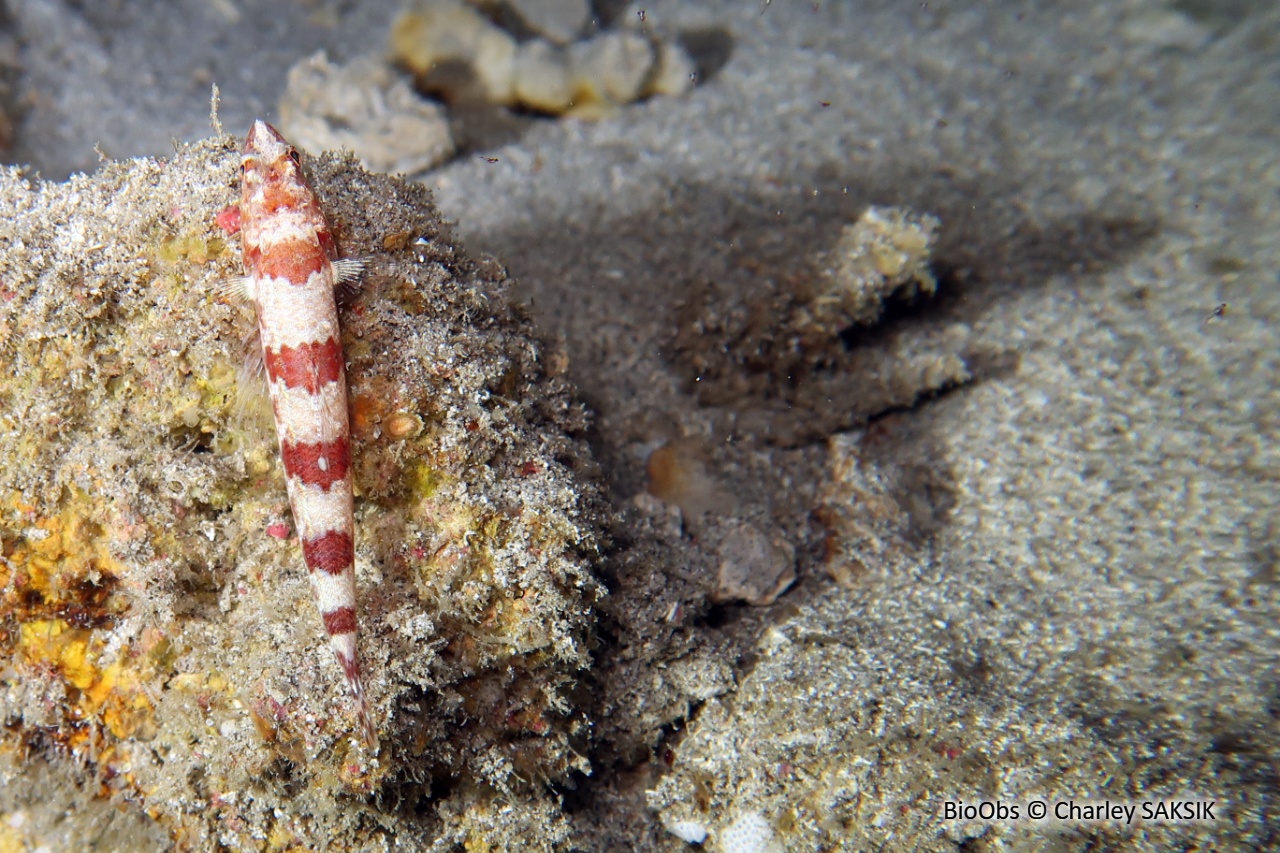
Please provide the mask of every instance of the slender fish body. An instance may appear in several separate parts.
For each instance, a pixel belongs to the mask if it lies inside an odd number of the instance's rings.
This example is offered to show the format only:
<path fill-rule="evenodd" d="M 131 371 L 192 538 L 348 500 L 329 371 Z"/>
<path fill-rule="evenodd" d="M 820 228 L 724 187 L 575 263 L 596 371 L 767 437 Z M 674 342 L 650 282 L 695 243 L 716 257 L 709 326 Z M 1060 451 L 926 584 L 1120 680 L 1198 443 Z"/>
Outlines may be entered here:
<path fill-rule="evenodd" d="M 256 305 L 263 355 L 291 506 L 316 602 L 335 654 L 357 702 L 359 720 L 366 743 L 375 743 L 375 731 L 368 709 L 356 647 L 357 630 L 354 561 L 354 525 L 346 380 L 334 292 L 337 278 L 334 241 L 318 201 L 302 173 L 298 152 L 268 123 L 256 120 L 243 147 L 241 223 L 247 292 Z"/>

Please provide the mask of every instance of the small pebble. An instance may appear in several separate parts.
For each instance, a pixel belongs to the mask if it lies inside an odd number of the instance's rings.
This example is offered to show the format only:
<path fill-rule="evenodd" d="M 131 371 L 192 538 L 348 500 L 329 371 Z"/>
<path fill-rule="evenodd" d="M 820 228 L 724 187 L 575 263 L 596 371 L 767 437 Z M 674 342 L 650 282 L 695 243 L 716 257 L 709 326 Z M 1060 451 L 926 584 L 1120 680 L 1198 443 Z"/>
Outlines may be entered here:
<path fill-rule="evenodd" d="M 570 78 L 567 53 L 543 40 L 532 40 L 518 47 L 514 63 L 514 94 L 517 101 L 526 106 L 539 111 L 558 115 L 569 109 L 573 102 L 573 91 Z"/>
<path fill-rule="evenodd" d="M 696 80 L 696 67 L 692 58 L 678 43 L 666 41 L 656 43 L 656 59 L 652 74 L 645 87 L 644 95 L 679 95 L 686 94 L 694 87 Z"/>
<path fill-rule="evenodd" d="M 792 545 L 780 536 L 769 537 L 751 523 L 741 523 L 724 538 L 718 549 L 720 559 L 717 590 L 714 597 L 721 601 L 738 600 L 755 605 L 770 605 L 796 580 L 795 553 Z"/>
<path fill-rule="evenodd" d="M 702 844 L 707 838 L 707 829 L 703 824 L 692 820 L 676 820 L 666 823 L 666 827 L 669 832 L 689 844 Z"/>
<path fill-rule="evenodd" d="M 633 32 L 620 32 L 614 31 L 571 46 L 571 83 L 581 99 L 618 104 L 630 103 L 640 97 L 655 60 L 653 44 L 644 35 Z"/>

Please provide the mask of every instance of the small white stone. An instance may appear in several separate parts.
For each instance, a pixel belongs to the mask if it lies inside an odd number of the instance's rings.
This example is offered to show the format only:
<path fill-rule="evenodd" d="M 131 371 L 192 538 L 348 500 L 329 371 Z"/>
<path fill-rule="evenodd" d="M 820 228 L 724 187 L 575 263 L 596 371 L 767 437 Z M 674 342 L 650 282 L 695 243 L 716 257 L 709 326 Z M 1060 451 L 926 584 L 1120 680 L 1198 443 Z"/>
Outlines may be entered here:
<path fill-rule="evenodd" d="M 740 600 L 755 605 L 770 605 L 796 580 L 794 547 L 777 533 L 770 537 L 750 523 L 742 523 L 728 533 L 717 549 L 720 560 L 717 587 L 714 596 L 719 601 Z"/>
<path fill-rule="evenodd" d="M 657 57 L 654 69 L 649 81 L 645 88 L 645 95 L 682 95 L 693 89 L 696 66 L 692 58 L 677 42 L 663 41 L 656 44 Z"/>
<path fill-rule="evenodd" d="M 1202 47 L 1212 36 L 1210 30 L 1184 14 L 1174 10 L 1154 9 L 1146 12 L 1140 12 L 1119 25 L 1118 32 L 1127 42 L 1159 50 L 1171 50 L 1193 51 Z"/>
<path fill-rule="evenodd" d="M 514 89 L 514 66 L 517 46 L 515 40 L 508 34 L 494 26 L 480 33 L 477 39 L 472 62 L 472 67 L 489 103 L 507 105 L 512 102 Z"/>
<path fill-rule="evenodd" d="M 705 826 L 695 820 L 675 820 L 665 823 L 666 829 L 672 834 L 689 844 L 701 844 L 706 838 L 708 833 Z"/>
<path fill-rule="evenodd" d="M 775 655 L 793 645 L 793 640 L 775 626 L 769 626 L 761 636 L 758 646 L 765 655 Z"/>
<path fill-rule="evenodd" d="M 520 103 L 533 109 L 552 114 L 561 114 L 571 106 L 573 98 L 567 53 L 543 40 L 535 39 L 520 46 L 517 51 L 513 69 L 515 99 Z"/>
<path fill-rule="evenodd" d="M 653 45 L 643 34 L 614 31 L 571 46 L 571 72 L 574 89 L 591 99 L 619 104 L 630 103 L 639 97 L 653 67 L 655 59 Z"/>

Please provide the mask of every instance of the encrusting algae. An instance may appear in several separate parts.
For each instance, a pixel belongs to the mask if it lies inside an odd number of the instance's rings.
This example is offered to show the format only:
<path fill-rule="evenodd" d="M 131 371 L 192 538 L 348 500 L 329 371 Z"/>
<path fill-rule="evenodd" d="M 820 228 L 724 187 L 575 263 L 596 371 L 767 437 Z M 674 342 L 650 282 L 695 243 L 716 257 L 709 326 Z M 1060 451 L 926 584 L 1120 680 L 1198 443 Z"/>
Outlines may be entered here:
<path fill-rule="evenodd" d="M 0 634 L 0 653 L 65 683 L 65 712 L 71 720 L 98 720 L 113 737 L 145 740 L 154 735 L 153 705 L 144 687 L 165 655 L 165 643 L 156 631 L 146 632 L 129 645 L 128 656 L 107 654 L 108 633 L 128 604 L 112 591 L 124 567 L 112 557 L 99 528 L 80 514 L 88 498 L 76 494 L 57 515 L 34 519 L 24 539 L 5 543 L 5 562 L 0 567 L 0 612 L 7 618 Z M 84 726 L 67 730 L 64 746 L 73 748 L 92 735 Z M 7 508 L 16 516 L 32 515 L 35 509 L 14 497 Z"/>
<path fill-rule="evenodd" d="M 475 840 L 495 848 L 554 849 L 568 836 L 544 784 L 584 771 L 588 723 L 570 697 L 587 654 L 597 584 L 590 575 L 601 506 L 582 435 L 586 419 L 565 381 L 544 371 L 527 320 L 502 297 L 506 275 L 497 263 L 472 260 L 455 247 L 423 189 L 366 173 L 348 159 L 305 160 L 344 254 L 369 258 L 363 286 L 339 301 L 350 398 L 361 657 L 383 748 L 374 756 L 352 738 L 357 726 L 307 588 L 264 393 L 244 366 L 251 315 L 218 297 L 218 283 L 237 274 L 241 258 L 227 232 L 238 189 L 238 143 L 226 136 L 183 149 L 170 161 L 136 160 L 61 184 L 31 183 L 17 169 L 0 174 L 0 416 L 6 436 L 0 459 L 0 717 L 0 779 L 31 779 L 46 768 L 162 830 L 176 850 L 382 849 L 388 841 L 411 847 Z M 0 812 L 35 808 L 38 790 L 6 784 Z"/>

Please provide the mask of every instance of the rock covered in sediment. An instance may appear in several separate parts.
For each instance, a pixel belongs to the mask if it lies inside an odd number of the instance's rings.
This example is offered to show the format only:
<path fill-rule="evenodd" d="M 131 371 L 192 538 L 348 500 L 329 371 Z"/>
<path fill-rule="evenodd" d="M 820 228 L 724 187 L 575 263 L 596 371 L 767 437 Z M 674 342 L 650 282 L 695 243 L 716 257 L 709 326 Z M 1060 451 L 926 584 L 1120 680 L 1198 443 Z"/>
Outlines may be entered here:
<path fill-rule="evenodd" d="M 349 381 L 356 505 L 359 647 L 383 748 L 374 756 L 357 745 L 352 708 L 315 609 L 289 513 L 269 407 L 243 366 L 252 310 L 223 300 L 218 283 L 240 274 L 241 257 L 228 209 L 238 198 L 239 140 L 225 137 L 183 148 L 172 159 L 113 163 L 62 184 L 32 182 L 14 168 L 0 174 L 0 419 L 7 439 L 0 449 L 0 717 L 0 775 L 30 778 L 30 763 L 45 760 L 64 784 L 99 783 L 142 824 L 174 839 L 172 849 L 260 849 L 263 837 L 280 847 L 379 848 L 388 836 L 410 848 L 472 840 L 547 850 L 564 843 L 565 822 L 542 785 L 585 769 L 586 722 L 569 697 L 584 665 L 597 587 L 590 570 L 599 515 L 592 464 L 580 438 L 585 418 L 564 380 L 544 371 L 527 320 L 503 297 L 506 275 L 498 264 L 473 260 L 457 246 L 422 188 L 365 172 L 349 157 L 305 161 L 343 253 L 368 258 L 366 275 L 340 310 Z"/>
<path fill-rule="evenodd" d="M 923 397 L 970 381 L 969 355 L 976 348 L 968 328 L 959 324 L 906 335 L 899 331 L 880 332 L 876 347 L 857 347 L 857 339 L 877 326 L 889 305 L 907 306 L 933 298 L 938 286 L 929 263 L 939 224 L 935 217 L 901 208 L 868 207 L 858 219 L 840 226 L 830 247 L 798 260 L 777 278 L 693 281 L 671 347 L 692 391 L 703 404 L 735 407 L 740 428 L 774 444 L 797 444 L 821 439 L 893 408 L 910 406 Z"/>
<path fill-rule="evenodd" d="M 931 249 L 940 223 L 936 217 L 899 208 L 874 206 L 867 209 L 860 218 L 842 229 L 836 245 L 818 260 L 819 270 L 794 313 L 792 323 L 804 337 L 832 337 L 851 325 L 869 326 L 878 320 L 890 299 L 910 299 L 932 296 L 936 290 L 936 281 L 929 265 Z"/>

